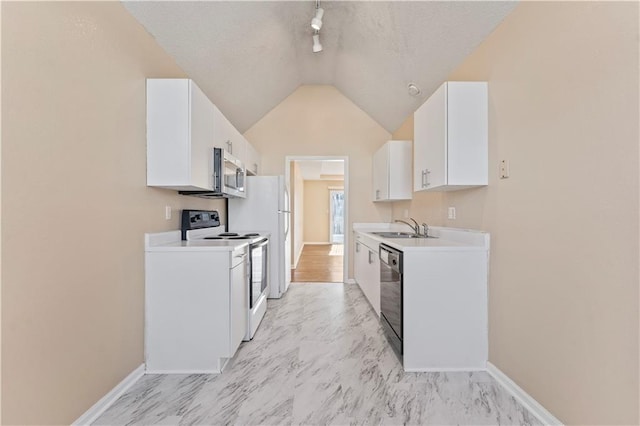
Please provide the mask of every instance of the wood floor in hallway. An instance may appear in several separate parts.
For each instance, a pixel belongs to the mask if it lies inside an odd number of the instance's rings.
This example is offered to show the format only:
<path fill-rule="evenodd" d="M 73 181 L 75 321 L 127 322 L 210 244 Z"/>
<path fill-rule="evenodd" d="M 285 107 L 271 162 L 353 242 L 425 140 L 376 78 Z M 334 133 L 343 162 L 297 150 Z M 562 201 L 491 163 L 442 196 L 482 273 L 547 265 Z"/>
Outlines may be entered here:
<path fill-rule="evenodd" d="M 308 245 L 307 243 L 304 247 L 296 269 L 292 269 L 292 282 L 343 282 L 343 244 L 330 244 Z"/>

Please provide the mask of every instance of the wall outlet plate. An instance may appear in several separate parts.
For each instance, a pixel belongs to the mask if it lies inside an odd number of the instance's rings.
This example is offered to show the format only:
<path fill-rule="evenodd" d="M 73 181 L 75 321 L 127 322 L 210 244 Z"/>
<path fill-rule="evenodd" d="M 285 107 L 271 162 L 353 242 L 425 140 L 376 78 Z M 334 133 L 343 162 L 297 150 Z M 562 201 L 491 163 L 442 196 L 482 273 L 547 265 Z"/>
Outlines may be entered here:
<path fill-rule="evenodd" d="M 456 208 L 454 207 L 449 207 L 448 210 L 448 219 L 454 220 L 455 218 L 456 220 Z"/>
<path fill-rule="evenodd" d="M 170 220 L 172 217 L 172 207 L 167 205 L 166 207 L 165 205 L 165 218 L 166 220 Z"/>

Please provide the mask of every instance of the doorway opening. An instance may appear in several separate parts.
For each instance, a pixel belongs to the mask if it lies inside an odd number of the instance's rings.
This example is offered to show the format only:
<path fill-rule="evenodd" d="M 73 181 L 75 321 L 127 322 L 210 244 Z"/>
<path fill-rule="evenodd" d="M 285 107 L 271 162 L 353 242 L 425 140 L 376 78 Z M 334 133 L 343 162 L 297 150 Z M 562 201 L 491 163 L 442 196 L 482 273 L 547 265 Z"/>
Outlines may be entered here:
<path fill-rule="evenodd" d="M 292 282 L 345 282 L 346 278 L 348 261 L 346 257 L 344 247 L 348 239 L 348 232 L 345 232 L 348 226 L 348 157 L 305 157 L 286 157 L 286 178 L 289 183 L 291 198 L 291 224 Z"/>

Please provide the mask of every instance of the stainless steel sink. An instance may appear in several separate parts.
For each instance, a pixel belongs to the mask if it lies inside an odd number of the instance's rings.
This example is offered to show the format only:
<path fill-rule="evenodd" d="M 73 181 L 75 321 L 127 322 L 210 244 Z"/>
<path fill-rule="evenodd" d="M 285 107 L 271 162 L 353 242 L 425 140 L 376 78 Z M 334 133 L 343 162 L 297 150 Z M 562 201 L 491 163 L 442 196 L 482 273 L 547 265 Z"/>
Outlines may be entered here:
<path fill-rule="evenodd" d="M 431 236 L 427 237 L 426 237 L 422 235 L 417 235 L 413 233 L 407 232 L 394 232 L 386 231 L 384 232 L 372 232 L 372 234 L 385 238 L 391 238 L 389 239 L 398 238 L 436 238 Z"/>

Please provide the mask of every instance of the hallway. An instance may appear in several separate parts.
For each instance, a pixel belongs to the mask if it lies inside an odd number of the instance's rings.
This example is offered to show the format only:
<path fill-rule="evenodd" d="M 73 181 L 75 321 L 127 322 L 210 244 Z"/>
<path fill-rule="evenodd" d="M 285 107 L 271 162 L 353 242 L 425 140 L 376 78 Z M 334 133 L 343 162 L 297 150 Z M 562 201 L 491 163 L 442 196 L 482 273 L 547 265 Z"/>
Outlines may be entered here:
<path fill-rule="evenodd" d="M 292 269 L 292 282 L 343 282 L 343 244 L 322 244 L 312 245 L 306 244 L 303 249 L 301 256 L 296 269 Z"/>
<path fill-rule="evenodd" d="M 406 373 L 385 339 L 376 317 L 357 285 L 293 283 L 282 299 L 269 299 L 269 309 L 253 341 L 244 343 L 221 375 L 145 375 L 93 424 L 123 425 L 128 424 L 236 424 L 241 425 L 274 424 L 486 424 L 539 425 L 538 421 L 485 372 Z"/>

